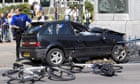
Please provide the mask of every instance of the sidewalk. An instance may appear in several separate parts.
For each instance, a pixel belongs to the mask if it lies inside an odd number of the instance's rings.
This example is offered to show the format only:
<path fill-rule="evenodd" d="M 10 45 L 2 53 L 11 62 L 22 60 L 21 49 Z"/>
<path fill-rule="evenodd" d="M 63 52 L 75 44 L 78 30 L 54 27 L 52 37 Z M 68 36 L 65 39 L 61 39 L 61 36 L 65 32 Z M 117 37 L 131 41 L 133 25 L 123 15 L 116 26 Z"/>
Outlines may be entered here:
<path fill-rule="evenodd" d="M 16 58 L 15 54 L 16 52 L 15 48 L 16 50 L 15 45 L 15 41 L 14 41 L 10 43 L 2 42 L 4 43 L 0 43 L 0 68 L 4 67 L 8 67 L 12 66 L 12 65 L 15 61 L 15 56 Z"/>
<path fill-rule="evenodd" d="M 14 62 L 15 64 L 16 60 L 15 62 L 16 58 L 16 42 L 14 41 L 10 43 L 3 42 L 5 43 L 0 43 L 0 71 L 1 69 L 12 68 Z M 25 67 L 27 67 L 33 64 L 28 60 L 24 59 L 22 60 L 19 62 L 17 62 L 22 64 L 23 63 L 27 63 Z"/>

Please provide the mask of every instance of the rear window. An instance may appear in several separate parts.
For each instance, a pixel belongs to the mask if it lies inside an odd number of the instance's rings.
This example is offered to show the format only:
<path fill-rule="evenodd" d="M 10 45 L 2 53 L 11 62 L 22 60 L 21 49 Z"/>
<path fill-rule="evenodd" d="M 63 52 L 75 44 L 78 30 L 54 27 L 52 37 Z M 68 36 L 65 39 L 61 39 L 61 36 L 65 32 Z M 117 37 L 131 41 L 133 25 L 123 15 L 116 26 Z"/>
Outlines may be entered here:
<path fill-rule="evenodd" d="M 35 23 L 31 23 L 31 25 L 25 33 L 28 34 L 34 34 L 38 33 L 38 31 L 43 27 L 41 26 L 45 23 L 41 22 L 33 22 Z"/>
<path fill-rule="evenodd" d="M 27 30 L 26 34 L 35 34 L 42 28 L 41 24 L 40 26 L 38 26 L 31 28 Z"/>

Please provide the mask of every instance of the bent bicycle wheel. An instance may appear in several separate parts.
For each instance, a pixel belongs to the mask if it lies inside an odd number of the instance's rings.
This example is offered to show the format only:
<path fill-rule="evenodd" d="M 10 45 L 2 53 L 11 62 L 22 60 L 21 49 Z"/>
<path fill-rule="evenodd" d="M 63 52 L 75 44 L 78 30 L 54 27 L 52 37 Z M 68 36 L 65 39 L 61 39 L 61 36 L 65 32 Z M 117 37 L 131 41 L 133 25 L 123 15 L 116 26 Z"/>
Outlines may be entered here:
<path fill-rule="evenodd" d="M 15 70 L 11 69 L 6 71 L 1 75 L 9 78 L 8 82 L 7 80 L 7 84 L 20 84 L 20 81 L 18 80 L 18 76 L 17 76 L 19 72 L 19 70 Z"/>
<path fill-rule="evenodd" d="M 74 74 L 67 70 L 57 67 L 52 67 L 48 69 L 48 71 L 49 79 L 57 81 L 65 81 L 74 80 L 75 78 Z"/>
<path fill-rule="evenodd" d="M 19 80 L 13 79 L 11 79 L 7 81 L 7 84 L 33 84 L 33 82 L 31 81 L 26 81 L 26 82 Z"/>

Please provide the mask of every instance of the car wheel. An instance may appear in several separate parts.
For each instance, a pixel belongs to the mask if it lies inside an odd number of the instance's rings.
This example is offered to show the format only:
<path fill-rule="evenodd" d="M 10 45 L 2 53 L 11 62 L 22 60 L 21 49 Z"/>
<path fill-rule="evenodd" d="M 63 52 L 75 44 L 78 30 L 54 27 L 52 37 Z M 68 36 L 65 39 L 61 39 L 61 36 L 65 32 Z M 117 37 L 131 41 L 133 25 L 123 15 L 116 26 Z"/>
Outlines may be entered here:
<path fill-rule="evenodd" d="M 48 64 L 48 65 L 55 66 L 61 65 L 64 61 L 64 53 L 61 49 L 55 48 L 53 49 L 51 49 L 48 53 L 46 59 L 46 60 Z"/>
<path fill-rule="evenodd" d="M 121 45 L 118 45 L 114 46 L 114 47 L 112 51 L 112 57 L 115 62 L 120 63 L 124 63 L 128 61 L 128 57 L 126 47 Z"/>

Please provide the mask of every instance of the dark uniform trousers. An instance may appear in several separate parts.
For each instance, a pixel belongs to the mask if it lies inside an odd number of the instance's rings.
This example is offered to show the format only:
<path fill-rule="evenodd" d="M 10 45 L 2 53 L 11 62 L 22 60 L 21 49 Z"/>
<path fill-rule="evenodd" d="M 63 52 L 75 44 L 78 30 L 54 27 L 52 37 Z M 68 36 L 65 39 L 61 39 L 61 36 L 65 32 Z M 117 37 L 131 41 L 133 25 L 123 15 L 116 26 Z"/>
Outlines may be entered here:
<path fill-rule="evenodd" d="M 16 54 L 17 60 L 20 56 L 20 50 L 21 38 L 24 31 L 22 30 L 15 30 L 16 43 Z"/>

